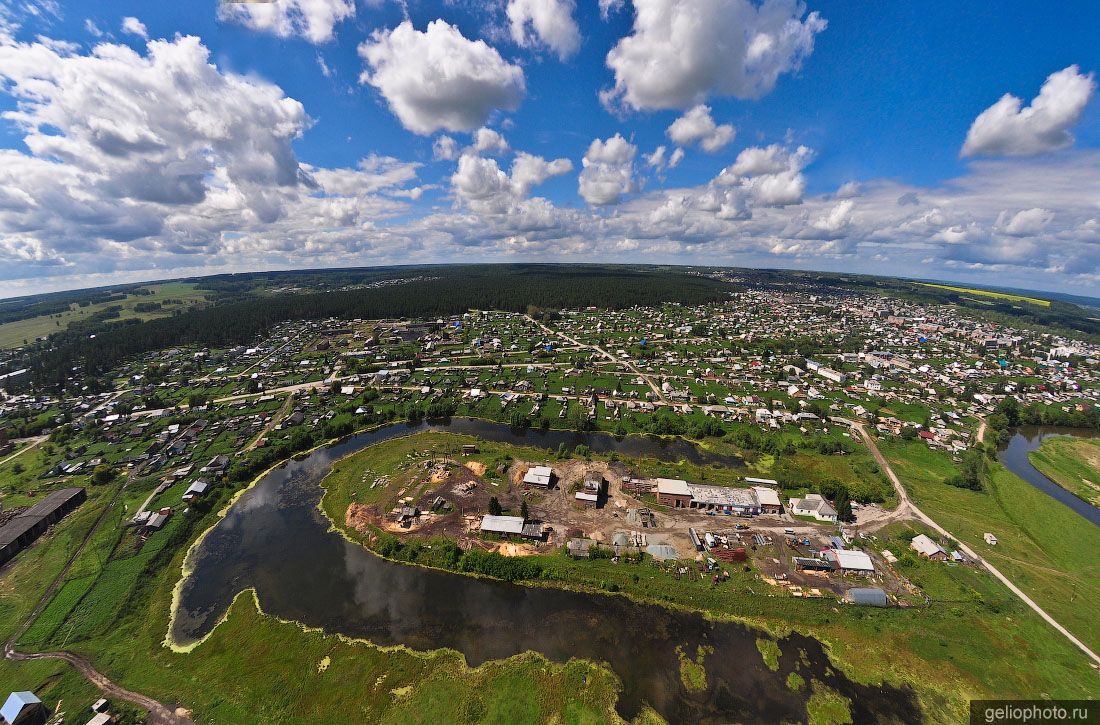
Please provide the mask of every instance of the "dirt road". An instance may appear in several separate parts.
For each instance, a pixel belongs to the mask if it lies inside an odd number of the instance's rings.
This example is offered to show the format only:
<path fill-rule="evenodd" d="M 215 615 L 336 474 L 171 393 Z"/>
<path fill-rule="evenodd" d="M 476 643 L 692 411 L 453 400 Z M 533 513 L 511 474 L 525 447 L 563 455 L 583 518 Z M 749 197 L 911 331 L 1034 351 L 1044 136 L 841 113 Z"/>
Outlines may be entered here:
<path fill-rule="evenodd" d="M 899 505 L 896 510 L 897 518 L 906 516 L 918 519 L 940 534 L 957 542 L 961 551 L 969 558 L 979 563 L 1042 618 L 1089 657 L 1096 665 L 1100 666 L 1100 657 L 1046 612 L 993 565 L 975 552 L 957 537 L 938 524 L 915 505 L 910 499 L 904 487 L 888 461 L 879 450 L 873 439 L 867 432 L 862 424 L 851 421 L 851 425 L 859 432 L 879 466 L 887 475 L 894 487 L 899 499 Z M 978 434 L 979 442 L 984 436 L 984 420 Z"/>
<path fill-rule="evenodd" d="M 554 330 L 536 320 L 530 316 L 525 316 L 528 321 L 537 326 L 547 335 L 559 337 L 579 347 L 594 350 L 603 357 L 615 363 L 626 367 L 629 371 L 645 381 L 660 401 L 666 405 L 670 404 L 662 390 L 651 378 L 648 374 L 644 373 L 628 360 L 619 359 L 598 345 L 587 345 L 562 332 Z"/>
<path fill-rule="evenodd" d="M 149 717 L 146 722 L 156 725 L 189 725 L 193 722 L 184 709 L 173 709 L 149 697 L 126 689 L 118 685 L 97 670 L 83 657 L 67 651 L 35 653 L 23 653 L 12 651 L 5 648 L 5 655 L 9 660 L 20 661 L 51 659 L 57 659 L 65 661 L 78 670 L 90 682 L 94 685 L 108 698 L 128 702 L 148 711 Z"/>
<path fill-rule="evenodd" d="M 270 419 L 262 429 L 245 447 L 241 449 L 240 453 L 244 453 L 252 450 L 257 447 L 262 440 L 284 419 L 290 414 L 295 399 L 294 395 L 288 393 L 283 405 Z"/>
<path fill-rule="evenodd" d="M 31 441 L 29 445 L 25 445 L 0 461 L 0 465 L 1 465 L 31 450 L 39 445 L 44 441 L 48 439 L 48 436 L 39 436 L 31 438 L 16 441 L 17 445 L 28 440 Z"/>
<path fill-rule="evenodd" d="M 149 722 L 158 725 L 191 725 L 192 721 L 185 710 L 173 709 L 147 696 L 130 691 L 118 685 L 92 667 L 91 663 L 79 655 L 68 651 L 46 652 L 20 652 L 15 649 L 15 643 L 25 632 L 46 606 L 63 582 L 66 575 L 122 495 L 132 477 L 132 472 L 127 480 L 119 485 L 109 502 L 66 562 L 62 569 L 47 588 L 30 614 L 4 644 L 4 656 L 11 661 L 22 661 L 48 659 L 58 659 L 69 663 L 108 697 L 128 702 L 149 711 Z"/>

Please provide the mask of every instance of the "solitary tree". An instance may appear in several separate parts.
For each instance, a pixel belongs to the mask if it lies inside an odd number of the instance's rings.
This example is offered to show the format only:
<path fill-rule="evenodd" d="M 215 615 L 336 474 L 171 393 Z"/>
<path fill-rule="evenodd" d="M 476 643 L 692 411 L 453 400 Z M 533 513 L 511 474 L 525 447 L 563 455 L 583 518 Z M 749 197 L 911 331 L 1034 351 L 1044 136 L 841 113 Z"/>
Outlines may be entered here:
<path fill-rule="evenodd" d="M 521 515 L 526 522 L 529 517 L 529 510 L 527 502 L 523 501 L 521 505 Z"/>
<path fill-rule="evenodd" d="M 101 485 L 107 483 L 114 476 L 114 472 L 112 468 L 105 464 L 99 464 L 94 468 L 92 476 L 92 481 L 94 484 Z"/>
<path fill-rule="evenodd" d="M 503 511 L 502 507 L 497 498 L 498 497 L 492 496 L 489 501 L 488 508 L 490 515 L 501 515 Z"/>
<path fill-rule="evenodd" d="M 837 492 L 835 499 L 835 506 L 838 515 L 838 519 L 842 521 L 852 521 L 854 518 L 848 493 L 846 489 L 842 488 Z"/>

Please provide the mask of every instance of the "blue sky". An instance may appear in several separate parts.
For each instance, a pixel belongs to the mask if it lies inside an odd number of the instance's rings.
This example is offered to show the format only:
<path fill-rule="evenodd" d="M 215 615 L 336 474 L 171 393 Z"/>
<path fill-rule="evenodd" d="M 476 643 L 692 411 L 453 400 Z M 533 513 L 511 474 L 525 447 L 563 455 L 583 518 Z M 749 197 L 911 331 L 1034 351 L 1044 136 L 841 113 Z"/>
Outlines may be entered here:
<path fill-rule="evenodd" d="M 1094 97 L 1100 58 L 1100 21 L 1091 2 L 995 4 L 672 0 L 517 0 L 396 3 L 383 0 L 277 0 L 267 5 L 0 0 L 0 200 L 0 296 L 121 281 L 234 270 L 448 261 L 650 261 L 866 271 L 1094 294 L 1100 279 L 1100 109 Z"/>

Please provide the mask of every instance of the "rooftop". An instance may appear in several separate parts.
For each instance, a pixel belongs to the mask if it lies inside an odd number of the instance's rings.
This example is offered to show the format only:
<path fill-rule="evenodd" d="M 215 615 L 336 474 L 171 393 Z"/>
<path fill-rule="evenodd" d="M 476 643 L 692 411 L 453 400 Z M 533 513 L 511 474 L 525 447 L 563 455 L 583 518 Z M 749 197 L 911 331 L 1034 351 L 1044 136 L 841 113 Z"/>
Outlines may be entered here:
<path fill-rule="evenodd" d="M 679 479 L 675 479 L 657 478 L 657 490 L 659 494 L 682 496 L 691 496 L 692 492 L 687 482 Z"/>

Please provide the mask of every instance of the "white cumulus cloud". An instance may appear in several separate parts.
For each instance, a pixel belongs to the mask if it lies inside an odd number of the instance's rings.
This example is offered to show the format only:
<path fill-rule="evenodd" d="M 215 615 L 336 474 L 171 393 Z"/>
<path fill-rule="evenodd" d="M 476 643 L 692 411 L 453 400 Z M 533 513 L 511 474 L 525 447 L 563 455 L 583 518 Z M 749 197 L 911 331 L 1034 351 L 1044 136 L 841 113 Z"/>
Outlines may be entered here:
<path fill-rule="evenodd" d="M 218 16 L 221 20 L 240 24 L 253 30 L 270 33 L 283 38 L 295 36 L 302 37 L 315 44 L 326 42 L 333 39 L 335 24 L 355 15 L 356 7 L 355 0 L 272 0 L 268 2 L 232 2 L 221 0 L 218 4 Z"/>
<path fill-rule="evenodd" d="M 507 142 L 499 132 L 487 127 L 481 127 L 474 135 L 473 150 L 477 153 L 483 153 L 491 155 L 503 155 L 509 151 L 509 146 Z"/>
<path fill-rule="evenodd" d="M 582 161 L 582 170 L 579 176 L 579 193 L 590 204 L 598 206 L 616 204 L 620 202 L 624 194 L 631 193 L 637 189 L 634 174 L 634 160 L 637 150 L 635 146 L 624 139 L 619 133 L 605 141 L 598 139 L 592 141 Z"/>
<path fill-rule="evenodd" d="M 123 18 L 121 26 L 122 32 L 138 36 L 144 39 L 148 39 L 148 33 L 145 25 L 136 17 L 128 16 Z"/>
<path fill-rule="evenodd" d="M 240 218 L 269 223 L 281 217 L 285 194 L 312 182 L 301 169 L 290 144 L 312 123 L 301 104 L 270 83 L 220 72 L 209 60 L 209 53 L 196 37 L 179 37 L 172 41 L 150 41 L 145 56 L 124 45 L 100 44 L 88 55 L 44 43 L 0 45 L 0 80 L 20 105 L 2 116 L 21 130 L 28 154 L 6 149 L 0 168 L 0 197 L 10 201 L 0 209 L 0 233 L 17 229 L 62 248 L 93 248 L 98 240 L 131 240 L 165 233 L 177 208 L 219 204 L 220 213 L 232 206 Z M 184 245 L 198 242 L 193 229 L 173 243 Z M 209 221 L 199 213 L 193 223 L 199 228 Z"/>
<path fill-rule="evenodd" d="M 1003 233 L 1010 236 L 1034 236 L 1040 234 L 1054 219 L 1054 211 L 1042 208 L 1037 207 L 1019 211 L 1010 217 L 1007 212 L 1002 212 L 995 226 Z"/>
<path fill-rule="evenodd" d="M 714 153 L 728 145 L 735 138 L 735 128 L 730 124 L 717 125 L 711 115 L 711 108 L 701 104 L 692 108 L 678 118 L 667 128 L 666 133 L 673 142 L 682 146 L 688 146 L 698 143 L 705 152 Z"/>
<path fill-rule="evenodd" d="M 553 51 L 563 61 L 575 54 L 579 48 L 581 39 L 578 27 L 572 16 L 575 6 L 574 0 L 508 0 L 506 11 L 509 22 L 512 39 L 522 47 L 546 47 Z"/>
<path fill-rule="evenodd" d="M 794 149 L 776 144 L 765 147 L 750 147 L 741 151 L 733 164 L 722 171 L 716 180 L 718 184 L 738 188 L 750 194 L 756 203 L 765 206 L 783 206 L 800 203 L 805 191 L 806 180 L 802 172 L 813 156 L 813 151 L 803 145 Z"/>
<path fill-rule="evenodd" d="M 458 158 L 460 154 L 459 144 L 454 138 L 447 135 L 440 135 L 433 143 L 433 158 L 437 160 L 454 160 Z"/>
<path fill-rule="evenodd" d="M 451 179 L 452 188 L 457 198 L 472 209 L 482 213 L 499 215 L 514 211 L 521 206 L 532 188 L 543 183 L 551 177 L 563 175 L 572 170 L 572 163 L 565 158 L 548 161 L 541 157 L 520 151 L 513 162 L 510 174 L 501 169 L 496 159 L 482 157 L 468 153 L 461 157 L 457 168 Z M 523 205 L 526 210 L 532 207 Z"/>
<path fill-rule="evenodd" d="M 622 103 L 636 110 L 690 107 L 712 96 L 730 96 L 756 100 L 772 90 L 781 74 L 796 70 L 813 51 L 815 35 L 825 29 L 827 22 L 815 11 L 805 15 L 805 5 L 797 0 L 766 0 L 758 6 L 749 0 L 634 0 L 635 17 L 632 35 L 623 38 L 608 54 L 606 62 L 616 78 L 613 87 L 601 95 L 606 104 Z"/>
<path fill-rule="evenodd" d="M 986 155 L 995 156 L 1031 156 L 1068 147 L 1075 141 L 1070 129 L 1079 121 L 1085 107 L 1097 89 L 1093 73 L 1083 74 L 1075 64 L 1048 76 L 1030 106 L 1024 107 L 1020 98 L 1007 93 L 977 117 L 970 128 L 961 151 L 963 157 Z"/>
<path fill-rule="evenodd" d="M 561 158 L 548 161 L 541 157 L 523 152 L 519 152 L 513 162 L 511 173 L 511 180 L 516 193 L 522 196 L 527 194 L 533 186 L 540 185 L 550 178 L 563 175 L 573 170 L 573 164 L 569 159 Z"/>
<path fill-rule="evenodd" d="M 423 32 L 415 29 L 409 20 L 390 30 L 379 30 L 359 46 L 359 53 L 370 68 L 362 73 L 360 80 L 377 88 L 406 129 L 427 136 L 437 130 L 470 132 L 484 125 L 495 109 L 515 110 L 526 91 L 522 68 L 504 60 L 497 50 L 481 40 L 469 40 L 455 27 L 442 20 L 434 20 Z"/>

